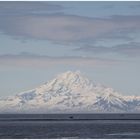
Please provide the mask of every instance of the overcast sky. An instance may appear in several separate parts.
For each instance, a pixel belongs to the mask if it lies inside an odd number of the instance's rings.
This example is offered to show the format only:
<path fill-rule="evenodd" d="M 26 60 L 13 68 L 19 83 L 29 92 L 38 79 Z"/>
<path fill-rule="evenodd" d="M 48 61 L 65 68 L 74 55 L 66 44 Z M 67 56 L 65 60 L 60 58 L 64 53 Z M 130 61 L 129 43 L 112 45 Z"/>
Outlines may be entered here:
<path fill-rule="evenodd" d="M 95 82 L 100 83 L 108 87 L 112 87 L 119 92 L 125 95 L 140 95 L 140 2 L 87 2 L 11 2 L 4 2 L 0 1 L 0 95 L 1 97 L 13 95 L 19 92 L 34 88 L 55 77 L 58 74 L 70 70 L 74 71 L 79 70 L 90 79 Z"/>

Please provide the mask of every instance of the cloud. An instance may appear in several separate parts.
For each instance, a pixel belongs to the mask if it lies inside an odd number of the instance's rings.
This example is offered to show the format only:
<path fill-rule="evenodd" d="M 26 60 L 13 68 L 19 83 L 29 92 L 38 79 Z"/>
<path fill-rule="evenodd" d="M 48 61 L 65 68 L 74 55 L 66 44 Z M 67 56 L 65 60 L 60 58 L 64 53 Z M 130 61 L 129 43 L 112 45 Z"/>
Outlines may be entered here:
<path fill-rule="evenodd" d="M 69 15 L 61 14 L 51 14 L 47 15 L 42 15 L 38 16 L 36 15 L 32 16 L 30 15 L 28 16 L 4 17 L 0 19 L 0 30 L 2 33 L 10 35 L 14 37 L 24 38 L 41 39 L 47 40 L 51 41 L 55 43 L 71 43 L 90 42 L 96 39 L 96 40 L 103 37 L 106 37 L 107 34 L 111 34 L 118 31 L 119 29 L 120 31 L 139 30 L 140 28 L 140 16 L 114 16 L 107 18 L 91 18 L 80 16 Z"/>
<path fill-rule="evenodd" d="M 132 33 L 140 32 L 140 15 L 128 15 L 126 16 L 114 15 L 107 18 L 94 18 L 81 16 L 71 15 L 67 15 L 63 13 L 56 13 L 61 12 L 64 8 L 63 6 L 49 2 L 6 2 L 2 1 L 4 2 L 0 2 L 0 32 L 11 36 L 21 40 L 24 39 L 47 40 L 56 43 L 68 45 L 72 44 L 76 47 L 79 46 L 83 46 L 73 50 L 85 51 L 95 53 L 115 53 L 124 54 L 130 56 L 138 56 L 140 52 L 139 43 L 132 42 L 134 37 Z M 99 46 L 93 45 L 97 41 L 101 40 L 104 39 L 121 39 L 132 43 L 128 43 L 109 47 Z M 106 8 L 110 7 L 107 3 Z"/>
<path fill-rule="evenodd" d="M 78 51 L 81 51 L 94 53 L 98 54 L 96 53 L 115 53 L 124 54 L 128 56 L 139 56 L 140 54 L 140 42 L 131 42 L 123 44 L 112 46 L 112 47 L 96 46 L 96 45 L 94 46 L 88 45 L 80 47 L 74 50 Z"/>
<path fill-rule="evenodd" d="M 88 66 L 98 66 L 117 64 L 118 62 L 117 60 L 109 59 L 104 59 L 88 57 L 78 57 L 74 56 L 68 57 L 54 57 L 44 56 L 32 54 L 26 53 L 21 53 L 23 54 L 15 55 L 9 54 L 5 55 L 1 55 L 0 58 L 0 65 L 1 67 L 5 66 L 9 66 L 32 67 L 40 68 L 45 67 L 62 66 L 85 66 L 83 67 Z"/>
<path fill-rule="evenodd" d="M 136 9 L 136 10 L 140 8 L 140 2 L 139 1 L 135 1 L 135 3 L 131 1 L 131 5 L 130 3 L 129 8 Z"/>
<path fill-rule="evenodd" d="M 33 1 L 35 2 L 27 1 L 29 2 L 21 1 L 11 1 L 13 2 L 5 1 L 0 1 L 0 16 L 16 16 L 33 15 L 38 15 L 42 14 L 40 15 L 47 14 L 49 12 L 53 12 L 60 11 L 64 9 L 64 7 L 60 5 L 48 2 L 41 2 Z"/>
<path fill-rule="evenodd" d="M 118 45 L 115 47 L 114 46 L 114 51 L 117 51 L 119 53 L 125 54 L 129 56 L 140 56 L 140 43 L 138 42 L 130 42 L 130 43 Z"/>

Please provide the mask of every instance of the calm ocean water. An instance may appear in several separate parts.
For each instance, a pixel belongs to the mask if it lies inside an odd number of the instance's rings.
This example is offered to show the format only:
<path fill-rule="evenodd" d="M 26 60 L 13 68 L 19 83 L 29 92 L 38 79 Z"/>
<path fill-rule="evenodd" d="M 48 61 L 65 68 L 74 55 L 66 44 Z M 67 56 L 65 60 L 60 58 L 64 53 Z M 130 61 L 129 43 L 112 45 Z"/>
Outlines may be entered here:
<path fill-rule="evenodd" d="M 140 122 L 139 117 L 140 115 L 134 117 L 137 119 L 135 119 L 132 117 L 123 119 L 121 114 L 121 118 L 109 119 L 108 120 L 106 116 L 104 120 L 102 116 L 98 115 L 100 116 L 98 118 L 93 115 L 92 114 L 93 117 L 87 115 L 87 117 L 84 115 L 75 115 L 77 116 L 71 115 L 61 115 L 57 117 L 56 115 L 49 116 L 43 115 L 0 115 L 0 138 L 8 138 L 12 139 L 21 138 L 30 138 L 34 139 L 51 138 L 100 138 L 140 138 Z M 79 119 L 74 119 L 78 116 Z"/>

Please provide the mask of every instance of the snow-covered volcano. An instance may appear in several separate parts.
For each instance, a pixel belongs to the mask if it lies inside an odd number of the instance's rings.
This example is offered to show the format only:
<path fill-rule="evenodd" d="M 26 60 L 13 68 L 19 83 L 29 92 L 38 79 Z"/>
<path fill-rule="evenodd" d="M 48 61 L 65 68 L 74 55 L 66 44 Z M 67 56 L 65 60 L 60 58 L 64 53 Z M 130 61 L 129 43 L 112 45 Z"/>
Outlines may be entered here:
<path fill-rule="evenodd" d="M 23 92 L 11 97 L 8 97 L 4 99 L 0 99 L 0 112 L 3 113 L 99 113 L 112 112 L 110 113 L 119 112 L 136 112 L 140 111 L 140 97 L 127 96 L 123 96 L 118 93 L 111 88 L 109 88 L 99 85 L 94 84 L 79 72 L 74 72 L 68 71 L 68 72 L 58 75 L 57 77 L 50 81 L 44 84 L 37 88 L 27 91 Z"/>

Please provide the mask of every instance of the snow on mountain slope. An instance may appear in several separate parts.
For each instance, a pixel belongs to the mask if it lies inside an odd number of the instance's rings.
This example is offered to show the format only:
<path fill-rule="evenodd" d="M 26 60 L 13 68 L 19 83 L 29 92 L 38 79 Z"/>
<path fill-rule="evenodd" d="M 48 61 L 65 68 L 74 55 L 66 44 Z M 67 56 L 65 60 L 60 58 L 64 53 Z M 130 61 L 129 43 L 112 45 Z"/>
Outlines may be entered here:
<path fill-rule="evenodd" d="M 111 88 L 107 88 L 103 86 L 94 84 L 79 72 L 74 72 L 68 71 L 68 72 L 58 75 L 57 77 L 35 89 L 20 93 L 16 95 L 11 97 L 7 97 L 6 99 L 0 99 L 0 111 L 3 113 L 58 113 L 78 113 L 111 112 L 131 112 L 140 110 L 140 97 L 133 97 L 123 96 L 118 93 Z"/>

